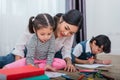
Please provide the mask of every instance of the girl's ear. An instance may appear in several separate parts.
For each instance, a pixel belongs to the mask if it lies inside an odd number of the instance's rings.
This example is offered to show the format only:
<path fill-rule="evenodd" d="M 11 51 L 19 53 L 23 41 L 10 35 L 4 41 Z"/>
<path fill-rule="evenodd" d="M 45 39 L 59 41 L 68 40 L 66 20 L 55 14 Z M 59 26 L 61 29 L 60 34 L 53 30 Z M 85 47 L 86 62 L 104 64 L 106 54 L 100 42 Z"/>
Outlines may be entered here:
<path fill-rule="evenodd" d="M 92 42 L 95 46 L 96 45 L 96 41 L 95 40 Z"/>

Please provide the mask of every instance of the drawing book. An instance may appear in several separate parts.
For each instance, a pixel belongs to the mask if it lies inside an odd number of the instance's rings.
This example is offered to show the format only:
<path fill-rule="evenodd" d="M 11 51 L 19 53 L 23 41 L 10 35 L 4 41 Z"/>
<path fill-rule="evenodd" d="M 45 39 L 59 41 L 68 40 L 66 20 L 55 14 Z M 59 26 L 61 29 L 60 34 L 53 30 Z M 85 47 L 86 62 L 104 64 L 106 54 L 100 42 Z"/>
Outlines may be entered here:
<path fill-rule="evenodd" d="M 93 68 L 104 67 L 108 67 L 113 65 L 109 64 L 111 65 L 98 64 L 75 64 L 75 66 L 77 66 L 85 68 Z"/>

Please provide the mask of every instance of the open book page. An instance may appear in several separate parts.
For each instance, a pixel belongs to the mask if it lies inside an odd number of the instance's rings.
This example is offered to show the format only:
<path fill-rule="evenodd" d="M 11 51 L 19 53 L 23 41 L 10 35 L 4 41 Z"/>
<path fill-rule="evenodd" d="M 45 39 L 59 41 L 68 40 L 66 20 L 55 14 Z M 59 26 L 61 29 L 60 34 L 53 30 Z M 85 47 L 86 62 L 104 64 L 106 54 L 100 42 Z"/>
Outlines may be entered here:
<path fill-rule="evenodd" d="M 111 65 L 98 64 L 75 64 L 75 66 L 77 66 L 85 68 L 93 68 L 104 67 L 108 67 L 113 65 L 109 64 Z"/>
<path fill-rule="evenodd" d="M 50 78 L 60 77 L 61 76 L 66 74 L 58 72 L 45 71 L 45 74 Z"/>

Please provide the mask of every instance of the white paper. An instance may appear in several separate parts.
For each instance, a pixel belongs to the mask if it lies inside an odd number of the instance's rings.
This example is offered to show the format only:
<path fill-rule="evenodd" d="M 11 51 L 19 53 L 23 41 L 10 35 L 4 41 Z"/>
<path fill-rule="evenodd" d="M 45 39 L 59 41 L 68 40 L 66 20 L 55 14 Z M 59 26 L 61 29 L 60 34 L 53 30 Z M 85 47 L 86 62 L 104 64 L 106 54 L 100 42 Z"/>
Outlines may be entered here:
<path fill-rule="evenodd" d="M 101 67 L 105 67 L 112 66 L 110 63 L 110 65 L 98 64 L 75 64 L 75 66 L 77 66 L 87 68 L 94 68 Z"/>
<path fill-rule="evenodd" d="M 61 77 L 59 76 L 66 75 L 64 73 L 56 72 L 45 71 L 45 74 L 50 78 Z"/>

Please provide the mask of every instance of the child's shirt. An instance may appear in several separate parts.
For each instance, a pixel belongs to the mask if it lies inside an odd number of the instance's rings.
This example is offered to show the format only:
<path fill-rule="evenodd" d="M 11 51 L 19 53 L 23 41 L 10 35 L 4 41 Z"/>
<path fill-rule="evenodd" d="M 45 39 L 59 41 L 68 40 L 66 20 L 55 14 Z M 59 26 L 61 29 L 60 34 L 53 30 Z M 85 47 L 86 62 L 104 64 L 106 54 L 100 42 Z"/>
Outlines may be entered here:
<path fill-rule="evenodd" d="M 83 41 L 77 44 L 74 49 L 73 52 L 73 54 L 74 56 L 80 58 L 78 59 L 86 60 L 93 56 L 95 56 L 95 55 L 91 53 L 90 42 L 90 40 L 86 40 L 88 41 Z"/>
<path fill-rule="evenodd" d="M 54 57 L 55 51 L 55 38 L 53 34 L 52 36 L 47 42 L 43 43 L 37 38 L 36 34 L 35 33 L 31 38 L 26 45 L 27 51 L 27 57 L 26 55 L 27 64 L 33 64 L 34 66 L 34 60 L 40 60 L 47 59 L 47 64 L 50 64 L 50 66 L 52 62 Z"/>

